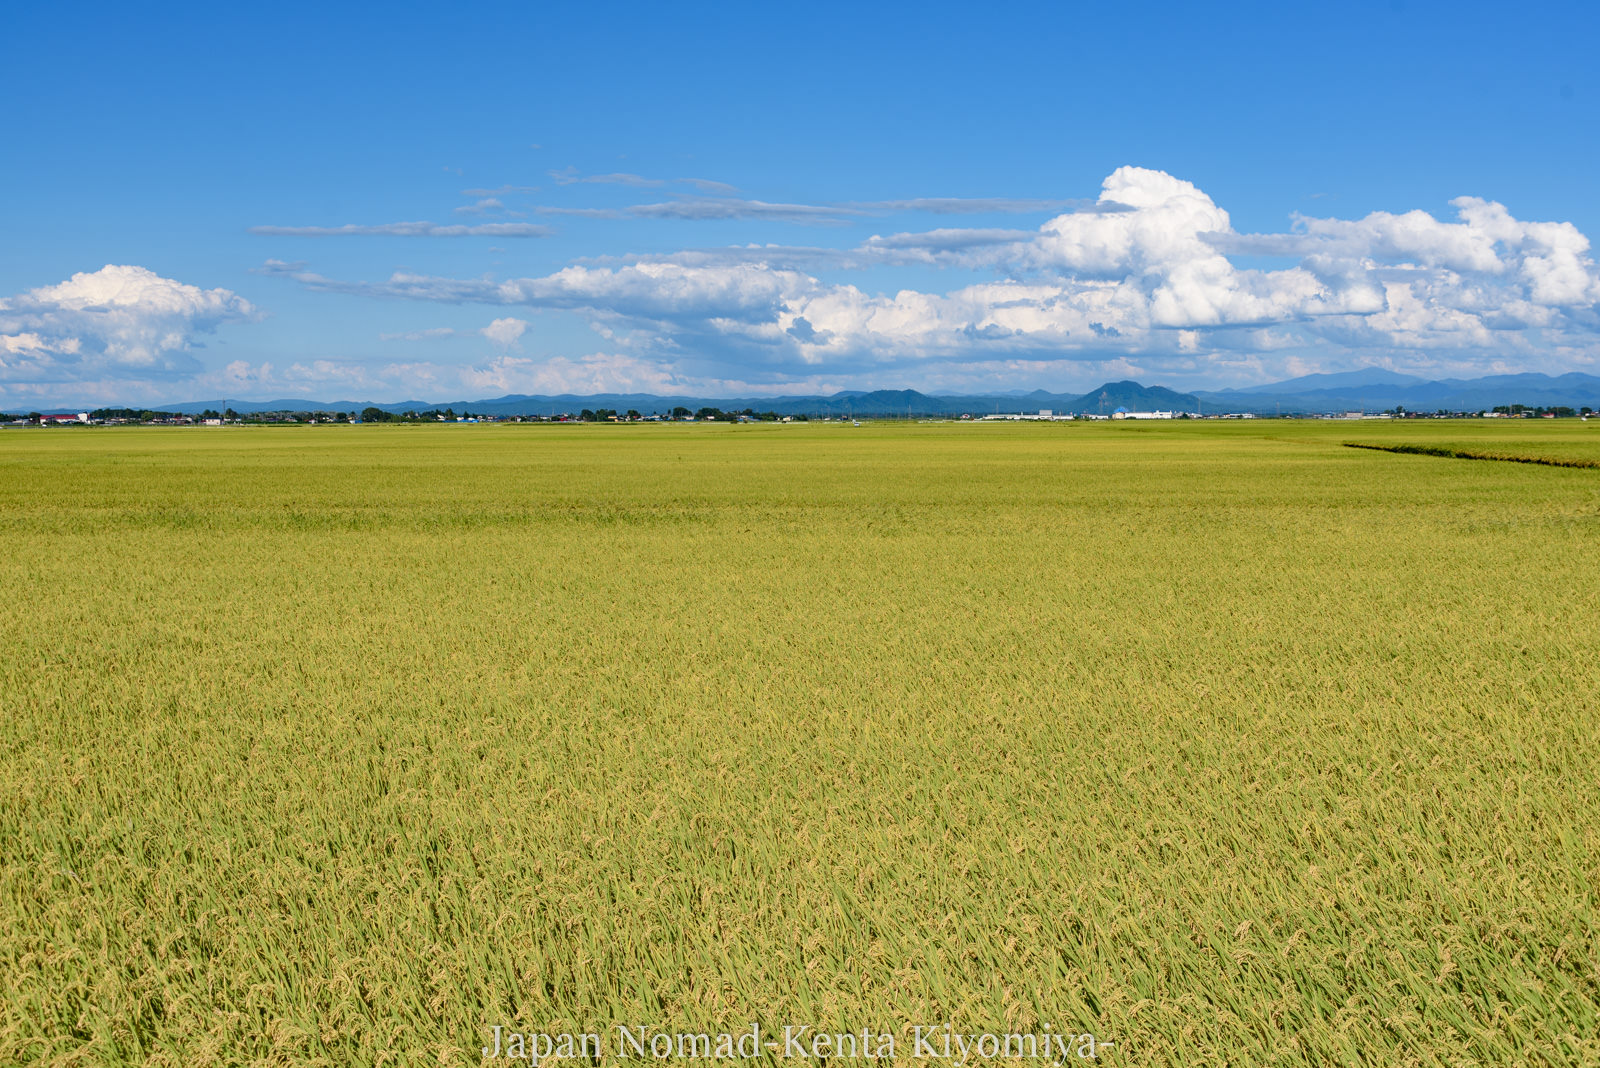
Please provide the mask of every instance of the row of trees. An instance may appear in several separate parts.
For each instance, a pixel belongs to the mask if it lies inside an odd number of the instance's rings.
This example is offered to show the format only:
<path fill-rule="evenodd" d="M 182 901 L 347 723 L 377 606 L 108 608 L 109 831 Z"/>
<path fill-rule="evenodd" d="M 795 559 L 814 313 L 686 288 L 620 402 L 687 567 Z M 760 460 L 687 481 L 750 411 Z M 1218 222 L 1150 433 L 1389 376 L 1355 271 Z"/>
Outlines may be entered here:
<path fill-rule="evenodd" d="M 1577 410 L 1567 406 L 1536 406 L 1530 407 L 1519 404 L 1508 405 L 1496 406 L 1491 410 L 1497 413 L 1508 415 L 1528 415 L 1541 417 L 1547 414 L 1563 418 L 1570 418 L 1578 415 L 1587 416 L 1594 414 L 1589 406 L 1584 406 Z"/>
<path fill-rule="evenodd" d="M 693 413 L 696 420 L 735 422 L 741 417 L 763 421 L 776 421 L 781 418 L 776 412 L 770 411 L 758 413 L 753 408 L 747 408 L 740 411 L 726 411 L 713 407 L 704 407 Z M 689 415 L 688 408 L 678 407 L 673 410 L 674 418 L 683 418 Z"/>
<path fill-rule="evenodd" d="M 758 413 L 752 407 L 739 411 L 726 411 L 713 407 L 703 407 L 695 411 L 683 406 L 676 406 L 668 413 L 673 420 L 683 420 L 691 417 L 699 421 L 737 422 L 741 417 L 763 421 L 777 421 L 782 417 L 772 411 Z M 578 417 L 581 422 L 603 422 L 613 419 L 636 421 L 645 418 L 638 410 L 632 408 L 623 413 L 613 409 L 583 409 Z M 804 420 L 806 416 L 795 416 L 796 419 Z"/>
<path fill-rule="evenodd" d="M 1562 418 L 1569 418 L 1594 414 L 1589 405 L 1576 409 L 1569 406 L 1527 406 L 1520 404 L 1494 406 L 1491 411 L 1501 415 L 1539 417 L 1547 415 Z M 1428 417 L 1430 413 L 1398 406 L 1385 410 L 1383 414 L 1399 417 Z M 1458 417 L 1477 413 L 1447 410 L 1441 408 L 1430 414 L 1436 417 Z"/>

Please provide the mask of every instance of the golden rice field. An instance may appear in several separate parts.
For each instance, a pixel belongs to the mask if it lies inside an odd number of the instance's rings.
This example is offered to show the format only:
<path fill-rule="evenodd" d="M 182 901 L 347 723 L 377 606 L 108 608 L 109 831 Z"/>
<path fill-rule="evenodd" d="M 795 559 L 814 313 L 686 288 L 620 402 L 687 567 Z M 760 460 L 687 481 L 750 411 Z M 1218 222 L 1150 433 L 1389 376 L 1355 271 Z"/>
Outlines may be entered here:
<path fill-rule="evenodd" d="M 1108 1041 L 1095 1063 L 1130 1065 L 1600 1065 L 1600 472 L 1344 449 L 1353 440 L 1600 459 L 1600 422 L 1316 423 L 341 427 L 4 431 L 0 448 L 0 1063 L 63 1065 L 476 1065 L 495 1025 L 537 1031 L 814 1029 L 902 1035 L 901 1064 L 955 1068 L 954 1061 L 912 1059 L 909 1027 L 1088 1032 Z"/>

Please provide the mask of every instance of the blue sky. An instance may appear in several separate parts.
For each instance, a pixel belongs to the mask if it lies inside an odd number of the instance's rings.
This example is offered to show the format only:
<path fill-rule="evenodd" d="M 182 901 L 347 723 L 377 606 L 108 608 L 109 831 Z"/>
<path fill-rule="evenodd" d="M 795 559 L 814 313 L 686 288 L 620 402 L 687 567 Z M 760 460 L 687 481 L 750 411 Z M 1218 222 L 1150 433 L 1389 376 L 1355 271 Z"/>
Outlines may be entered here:
<path fill-rule="evenodd" d="M 1083 390 L 1111 377 L 1189 387 L 1245 384 L 1370 364 L 1443 378 L 1501 371 L 1595 372 L 1600 278 L 1588 240 L 1599 231 L 1595 9 L 1577 4 L 1384 3 L 1329 5 L 1013 5 L 479 5 L 454 11 L 417 7 L 33 5 L 8 15 L 6 157 L 0 178 L 0 407 L 242 398 L 465 399 L 515 392 L 804 393 L 850 388 Z"/>

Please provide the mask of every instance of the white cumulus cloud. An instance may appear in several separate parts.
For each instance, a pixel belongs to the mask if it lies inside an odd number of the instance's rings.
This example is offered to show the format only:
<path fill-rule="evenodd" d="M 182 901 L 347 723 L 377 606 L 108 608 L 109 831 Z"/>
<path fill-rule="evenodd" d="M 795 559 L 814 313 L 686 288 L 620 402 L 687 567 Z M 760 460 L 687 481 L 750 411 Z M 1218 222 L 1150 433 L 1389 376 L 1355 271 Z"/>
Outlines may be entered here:
<path fill-rule="evenodd" d="M 515 345 L 528 329 L 530 324 L 526 320 L 510 317 L 494 319 L 489 325 L 482 328 L 479 332 L 492 343 L 502 349 L 507 349 Z"/>
<path fill-rule="evenodd" d="M 223 288 L 207 290 L 163 277 L 143 267 L 109 265 L 97 271 L 75 274 L 68 280 L 0 300 L 0 377 L 12 382 L 62 382 L 134 375 L 165 376 L 195 371 L 199 365 L 188 351 L 202 334 L 210 333 L 227 321 L 255 319 L 257 312 L 247 300 Z"/>

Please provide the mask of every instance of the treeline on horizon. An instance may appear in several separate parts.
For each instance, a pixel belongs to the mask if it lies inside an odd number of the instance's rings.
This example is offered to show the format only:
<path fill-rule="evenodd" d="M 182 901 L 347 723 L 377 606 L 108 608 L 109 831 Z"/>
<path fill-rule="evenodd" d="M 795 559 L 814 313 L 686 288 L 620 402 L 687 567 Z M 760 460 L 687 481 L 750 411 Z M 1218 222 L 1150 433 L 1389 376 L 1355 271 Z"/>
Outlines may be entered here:
<path fill-rule="evenodd" d="M 809 422 L 811 413 L 759 411 L 752 407 L 729 409 L 703 405 L 695 409 L 680 404 L 667 410 L 656 408 L 647 415 L 637 409 L 583 408 L 576 412 L 520 413 L 476 411 L 465 405 L 459 413 L 453 406 L 393 411 L 372 405 L 357 410 L 317 409 L 283 409 L 241 413 L 230 407 L 220 411 L 209 408 L 197 413 L 132 407 L 102 407 L 86 412 L 90 422 L 109 423 L 184 424 L 209 420 L 246 424 L 283 425 L 314 423 L 422 423 L 468 421 L 586 422 L 675 421 L 691 419 L 698 422 L 781 421 Z M 1372 413 L 1399 418 L 1451 418 L 1491 414 L 1508 417 L 1584 418 L 1596 413 L 1593 407 L 1555 404 L 1529 405 L 1515 403 L 1470 410 L 1409 408 L 1399 403 Z M 46 414 L 33 410 L 24 415 L 0 412 L 0 424 L 40 425 L 48 420 L 63 420 L 67 426 L 74 422 L 58 413 Z M 907 418 L 910 414 L 862 412 L 858 418 Z M 819 418 L 853 418 L 848 412 L 820 413 Z M 1279 411 L 1278 416 L 1297 417 L 1310 413 Z M 1190 413 L 1178 412 L 1176 418 L 1192 418 Z"/>

